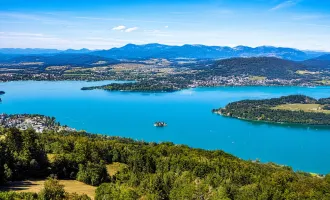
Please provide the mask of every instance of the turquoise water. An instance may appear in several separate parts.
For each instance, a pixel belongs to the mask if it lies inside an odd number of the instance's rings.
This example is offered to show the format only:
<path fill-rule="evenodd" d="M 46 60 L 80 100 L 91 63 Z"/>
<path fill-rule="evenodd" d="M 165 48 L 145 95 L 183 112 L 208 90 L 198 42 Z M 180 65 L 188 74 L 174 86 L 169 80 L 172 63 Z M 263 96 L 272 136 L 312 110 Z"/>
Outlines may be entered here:
<path fill-rule="evenodd" d="M 206 149 L 220 149 L 244 159 L 259 159 L 263 162 L 273 162 L 291 166 L 296 170 L 301 170 L 325 174 L 330 172 L 330 129 L 317 128 L 300 126 L 275 125 L 262 123 L 253 123 L 219 116 L 211 113 L 211 109 L 224 106 L 229 102 L 248 98 L 257 99 L 293 94 L 303 94 L 318 98 L 330 96 L 330 87 L 305 88 L 301 87 L 235 87 L 201 88 L 193 89 L 172 93 L 150 94 L 136 93 L 110 92 L 100 90 L 88 91 L 81 91 L 80 88 L 84 86 L 100 85 L 110 82 L 76 82 L 72 81 L 56 82 L 42 82 L 27 81 L 23 82 L 16 82 L 0 83 L 0 90 L 6 91 L 5 95 L 1 96 L 0 113 L 37 113 L 56 117 L 61 123 L 79 129 L 94 133 L 101 133 L 116 136 L 128 137 L 139 140 L 160 142 L 165 141 L 171 141 L 177 144 L 184 144 L 194 147 Z M 152 125 L 156 121 L 164 121 L 168 123 L 168 128 L 157 128 Z"/>

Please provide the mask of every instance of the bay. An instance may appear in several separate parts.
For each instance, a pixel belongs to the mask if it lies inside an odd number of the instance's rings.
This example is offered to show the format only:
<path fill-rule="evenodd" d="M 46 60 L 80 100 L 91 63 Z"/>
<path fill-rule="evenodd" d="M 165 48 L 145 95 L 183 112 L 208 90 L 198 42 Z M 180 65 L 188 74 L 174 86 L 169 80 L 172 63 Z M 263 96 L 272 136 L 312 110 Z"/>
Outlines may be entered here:
<path fill-rule="evenodd" d="M 330 172 L 330 129 L 319 127 L 315 127 L 288 125 L 281 125 L 249 122 L 216 115 L 211 113 L 211 109 L 222 107 L 230 102 L 245 99 L 260 99 L 295 94 L 302 94 L 317 98 L 330 97 L 330 87 L 233 87 L 197 88 L 171 93 L 146 93 L 124 92 L 110 92 L 101 90 L 85 91 L 80 90 L 81 87 L 107 84 L 113 81 L 92 82 L 70 81 L 51 82 L 47 81 L 19 81 L 13 82 L 0 83 L 0 90 L 4 90 L 6 94 L 1 96 L 0 113 L 16 114 L 17 113 L 42 114 L 55 117 L 61 123 L 80 130 L 86 130 L 87 132 L 132 138 L 138 140 L 159 142 L 170 141 L 176 144 L 183 144 L 193 147 L 211 150 L 220 149 L 244 159 L 259 159 L 263 162 L 273 162 L 294 167 L 292 169 L 325 174 Z M 164 128 L 158 128 L 153 126 L 154 121 L 165 121 L 169 125 Z"/>

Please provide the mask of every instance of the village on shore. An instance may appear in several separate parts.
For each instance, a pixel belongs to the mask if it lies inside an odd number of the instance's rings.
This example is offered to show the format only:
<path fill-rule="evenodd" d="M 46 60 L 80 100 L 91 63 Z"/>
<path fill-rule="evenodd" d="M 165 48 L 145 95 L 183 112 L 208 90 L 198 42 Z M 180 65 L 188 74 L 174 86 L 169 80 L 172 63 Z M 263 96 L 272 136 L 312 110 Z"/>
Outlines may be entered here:
<path fill-rule="evenodd" d="M 56 122 L 55 118 L 42 115 L 32 114 L 16 114 L 12 115 L 4 114 L 0 114 L 0 126 L 6 128 L 17 128 L 21 130 L 33 129 L 34 130 L 39 133 L 41 133 L 44 131 L 50 130 L 55 131 L 76 131 L 76 130 L 67 126 L 63 126 L 58 122 Z"/>

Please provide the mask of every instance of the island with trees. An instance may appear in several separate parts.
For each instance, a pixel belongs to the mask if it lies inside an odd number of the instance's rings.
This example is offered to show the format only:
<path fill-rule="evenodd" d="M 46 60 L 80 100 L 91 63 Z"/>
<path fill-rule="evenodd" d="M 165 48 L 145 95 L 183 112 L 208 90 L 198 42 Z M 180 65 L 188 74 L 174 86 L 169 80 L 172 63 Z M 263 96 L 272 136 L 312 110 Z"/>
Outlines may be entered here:
<path fill-rule="evenodd" d="M 178 145 L 168 142 L 158 143 L 138 141 L 123 138 L 92 134 L 84 132 L 61 130 L 63 131 L 44 130 L 41 134 L 32 129 L 23 130 L 0 127 L 0 199 L 8 200 L 15 199 L 63 199 L 86 200 L 93 198 L 97 200 L 106 199 L 126 200 L 147 199 L 167 199 L 171 200 L 196 199 L 224 200 L 289 199 L 330 199 L 330 175 L 318 175 L 302 172 L 294 172 L 292 168 L 271 163 L 261 163 L 257 161 L 242 160 L 220 150 L 208 150 L 196 149 L 183 145 Z M 73 189 L 62 185 L 63 181 L 82 184 L 91 188 L 89 196 L 65 191 L 66 188 Z M 16 187 L 17 183 L 24 182 L 24 180 L 39 180 L 44 181 L 44 187 L 28 192 L 24 188 L 35 187 L 36 184 L 26 184 L 22 187 Z M 303 99 L 314 103 L 314 99 L 297 96 L 294 102 L 299 104 Z M 274 100 L 282 102 L 295 97 L 288 97 L 281 100 Z"/>
<path fill-rule="evenodd" d="M 258 121 L 277 123 L 299 124 L 312 125 L 319 125 L 330 126 L 330 98 L 323 98 L 318 100 L 314 98 L 302 95 L 292 95 L 278 98 L 274 98 L 262 100 L 245 100 L 234 102 L 229 104 L 223 108 L 213 110 L 214 113 L 226 116 L 245 120 Z"/>

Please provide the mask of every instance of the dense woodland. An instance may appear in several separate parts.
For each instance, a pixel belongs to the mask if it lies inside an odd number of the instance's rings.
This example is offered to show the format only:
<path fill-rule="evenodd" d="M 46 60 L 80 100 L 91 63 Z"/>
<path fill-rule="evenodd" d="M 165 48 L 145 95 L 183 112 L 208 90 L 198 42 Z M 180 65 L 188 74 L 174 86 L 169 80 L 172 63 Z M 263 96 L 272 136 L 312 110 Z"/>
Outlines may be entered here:
<path fill-rule="evenodd" d="M 262 164 L 258 162 L 245 161 L 219 150 L 211 151 L 190 148 L 183 145 L 175 145 L 171 143 L 149 143 L 135 141 L 128 139 L 89 134 L 82 132 L 46 132 L 39 134 L 31 130 L 21 131 L 13 129 L 1 129 L 0 152 L 0 183 L 5 184 L 10 181 L 37 178 L 75 179 L 91 185 L 99 186 L 96 191 L 96 200 L 107 199 L 125 200 L 134 199 L 171 199 L 175 200 L 184 199 L 237 200 L 270 199 L 274 200 L 291 199 L 316 199 L 321 200 L 330 199 L 330 176 L 320 177 L 315 177 L 307 173 L 295 172 L 289 167 L 280 166 L 272 163 Z M 51 179 L 46 182 L 45 189 L 38 194 L 19 194 L 11 192 L 0 192 L 0 199 L 87 199 L 89 197 L 66 194 L 55 180 Z M 126 167 L 112 176 L 107 175 L 106 165 L 114 162 L 124 163 Z"/>
<path fill-rule="evenodd" d="M 313 98 L 302 95 L 293 95 L 284 97 L 268 99 L 264 100 L 246 100 L 235 102 L 228 104 L 225 108 L 215 109 L 212 111 L 226 116 L 249 120 L 263 121 L 281 123 L 307 124 L 310 125 L 330 125 L 330 114 L 319 112 L 312 112 L 298 111 L 284 110 L 274 109 L 275 106 L 286 104 L 318 104 L 325 105 L 324 108 L 327 109 L 330 98 L 325 98 L 317 100 Z"/>
<path fill-rule="evenodd" d="M 220 60 L 215 62 L 214 66 L 204 73 L 210 74 L 226 76 L 235 75 L 240 75 L 245 74 L 257 76 L 263 76 L 272 79 L 276 78 L 283 79 L 294 79 L 300 76 L 295 72 L 298 70 L 303 70 L 307 68 L 303 65 L 292 61 L 271 57 L 254 57 L 250 58 L 233 58 Z"/>
<path fill-rule="evenodd" d="M 144 80 L 136 82 L 126 83 L 114 83 L 107 85 L 101 86 L 87 87 L 83 87 L 82 90 L 87 90 L 102 89 L 110 91 L 120 91 L 141 92 L 173 92 L 188 87 L 188 84 L 191 84 L 191 81 L 190 81 L 184 77 L 178 76 L 169 76 L 165 78 L 160 78 L 148 80 Z"/>

